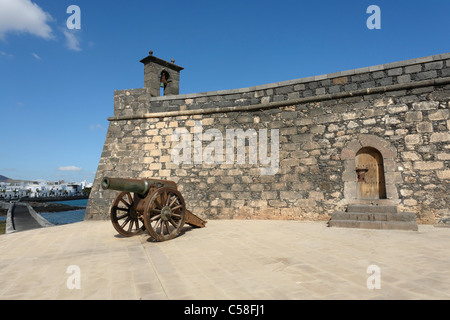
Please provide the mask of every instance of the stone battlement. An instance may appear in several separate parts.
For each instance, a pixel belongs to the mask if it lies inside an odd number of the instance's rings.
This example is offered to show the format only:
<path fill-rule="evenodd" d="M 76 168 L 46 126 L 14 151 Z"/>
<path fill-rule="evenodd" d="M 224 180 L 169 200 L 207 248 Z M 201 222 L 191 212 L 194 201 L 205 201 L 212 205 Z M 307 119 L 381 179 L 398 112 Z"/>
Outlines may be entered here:
<path fill-rule="evenodd" d="M 203 110 L 207 112 L 208 109 L 219 108 L 225 110 L 229 107 L 257 105 L 261 104 L 265 105 L 274 102 L 294 100 L 303 98 L 322 97 L 328 95 L 332 96 L 341 93 L 349 93 L 357 91 L 364 93 L 375 88 L 388 88 L 394 85 L 399 85 L 399 91 L 404 86 L 426 80 L 450 77 L 450 67 L 447 62 L 450 58 L 450 53 L 447 53 L 420 58 L 345 71 L 322 75 L 268 84 L 245 88 L 170 96 L 152 97 L 148 88 L 124 90 L 116 90 L 114 99 L 115 103 L 114 116 L 109 120 L 115 120 L 141 117 L 145 114 L 167 112 L 181 110 Z"/>

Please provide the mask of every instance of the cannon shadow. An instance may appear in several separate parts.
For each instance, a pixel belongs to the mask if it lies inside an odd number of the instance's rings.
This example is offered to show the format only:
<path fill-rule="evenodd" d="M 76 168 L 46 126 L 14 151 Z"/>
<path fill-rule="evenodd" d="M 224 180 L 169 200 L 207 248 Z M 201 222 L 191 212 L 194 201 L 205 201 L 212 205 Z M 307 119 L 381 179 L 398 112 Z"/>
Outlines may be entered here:
<path fill-rule="evenodd" d="M 191 225 L 186 225 L 182 227 L 178 235 L 173 238 L 174 239 L 175 239 L 194 229 L 198 229 L 198 227 L 190 226 Z M 148 232 L 145 231 L 143 234 L 143 235 L 147 235 L 150 237 L 145 241 L 149 242 L 154 243 L 162 242 L 160 241 L 159 241 L 150 236 Z"/>

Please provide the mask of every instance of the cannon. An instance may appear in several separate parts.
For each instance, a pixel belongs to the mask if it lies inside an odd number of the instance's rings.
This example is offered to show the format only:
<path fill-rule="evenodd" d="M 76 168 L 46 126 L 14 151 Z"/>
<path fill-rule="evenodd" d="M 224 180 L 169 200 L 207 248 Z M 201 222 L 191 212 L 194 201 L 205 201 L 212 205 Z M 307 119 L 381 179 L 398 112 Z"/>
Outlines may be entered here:
<path fill-rule="evenodd" d="M 167 180 L 149 179 L 135 179 L 113 178 L 104 177 L 101 184 L 104 190 L 113 190 L 120 191 L 110 207 L 110 218 L 113 225 L 117 232 L 124 236 L 129 237 L 141 234 L 145 231 L 156 241 L 164 241 L 172 239 L 178 235 L 185 224 L 191 225 L 192 227 L 199 228 L 205 227 L 206 222 L 186 209 L 184 198 L 178 190 L 175 182 Z"/>

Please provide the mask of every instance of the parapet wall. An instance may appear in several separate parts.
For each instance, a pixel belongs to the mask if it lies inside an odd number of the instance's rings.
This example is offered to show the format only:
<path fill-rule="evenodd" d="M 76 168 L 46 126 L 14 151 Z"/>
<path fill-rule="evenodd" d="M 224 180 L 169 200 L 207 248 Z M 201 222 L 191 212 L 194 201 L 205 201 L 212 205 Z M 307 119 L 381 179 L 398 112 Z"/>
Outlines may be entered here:
<path fill-rule="evenodd" d="M 365 146 L 376 148 L 383 156 L 386 176 L 387 200 L 397 204 L 401 210 L 415 212 L 419 222 L 431 222 L 448 213 L 450 205 L 449 191 L 450 167 L 450 53 L 295 80 L 240 89 L 151 98 L 147 89 L 117 90 L 114 97 L 114 115 L 110 119 L 110 125 L 86 212 L 86 219 L 104 219 L 117 192 L 100 190 L 100 182 L 103 176 L 170 179 L 178 183 L 189 210 L 204 218 L 275 219 L 328 219 L 331 212 L 342 209 L 355 199 L 354 151 Z M 251 162 L 252 153 L 261 148 L 261 135 L 266 132 L 268 145 L 278 132 L 278 166 L 274 174 L 261 174 L 261 168 L 268 166 L 260 161 Z M 227 150 L 226 138 L 227 130 L 241 130 L 248 134 L 240 151 L 245 150 L 245 161 L 226 161 Z M 191 135 L 191 163 L 174 161 L 174 148 L 179 148 L 181 139 L 173 134 L 182 130 Z M 204 151 L 213 145 L 211 133 L 215 133 L 216 142 L 223 136 L 223 162 L 206 163 Z M 257 149 L 252 149 L 252 141 L 258 141 Z"/>

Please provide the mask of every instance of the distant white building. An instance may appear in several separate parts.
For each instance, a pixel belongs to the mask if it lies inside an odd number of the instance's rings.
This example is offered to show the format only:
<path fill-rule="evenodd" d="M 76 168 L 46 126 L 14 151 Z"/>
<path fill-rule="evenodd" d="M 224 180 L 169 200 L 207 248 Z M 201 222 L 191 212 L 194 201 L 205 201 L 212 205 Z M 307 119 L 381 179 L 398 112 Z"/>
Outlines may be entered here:
<path fill-rule="evenodd" d="M 92 183 L 88 183 L 86 180 L 76 183 L 67 183 L 62 180 L 50 182 L 42 180 L 34 181 L 23 182 L 25 181 L 11 183 L 7 182 L 0 182 L 0 199 L 4 199 L 8 200 L 21 198 L 26 196 L 31 198 L 36 197 L 69 196 L 78 195 L 82 194 L 82 189 L 92 187 Z"/>

